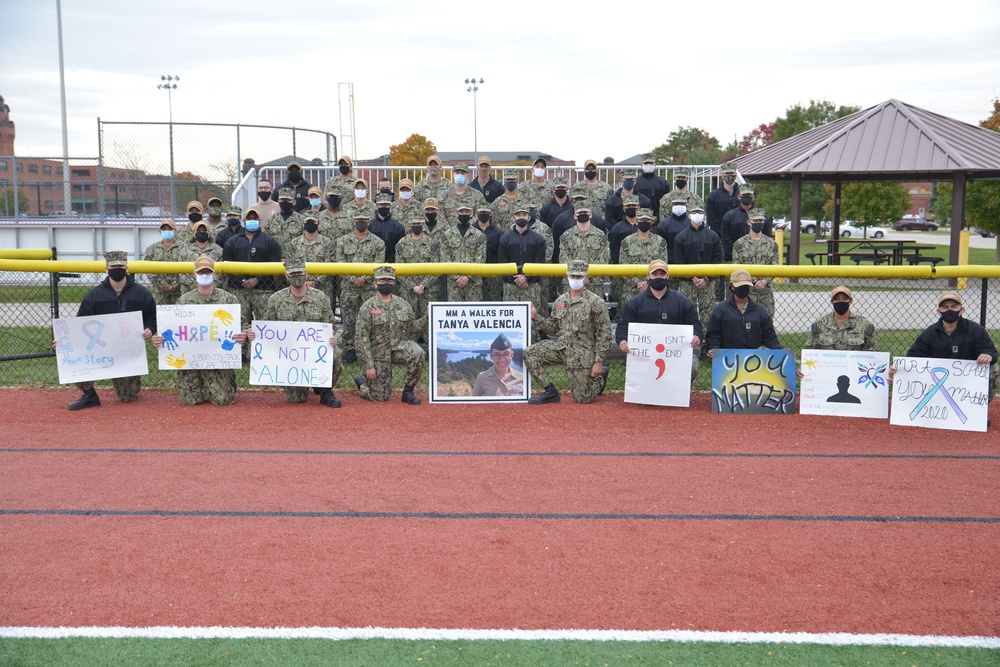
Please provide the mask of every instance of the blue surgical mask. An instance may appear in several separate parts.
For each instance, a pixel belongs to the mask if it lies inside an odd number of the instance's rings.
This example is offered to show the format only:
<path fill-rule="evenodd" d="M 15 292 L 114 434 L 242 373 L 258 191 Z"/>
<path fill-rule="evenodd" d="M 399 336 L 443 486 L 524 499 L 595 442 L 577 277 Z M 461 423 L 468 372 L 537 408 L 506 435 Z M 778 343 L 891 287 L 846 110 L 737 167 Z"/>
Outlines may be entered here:
<path fill-rule="evenodd" d="M 260 227 L 260 222 L 257 220 L 246 220 L 245 227 L 247 231 L 255 233 L 255 232 L 259 231 Z"/>
<path fill-rule="evenodd" d="M 466 184 L 466 176 L 463 174 L 455 174 L 454 179 L 455 184 L 460 186 Z"/>
<path fill-rule="evenodd" d="M 174 239 L 175 233 L 173 230 L 161 230 L 161 238 L 165 241 L 171 241 Z"/>
<path fill-rule="evenodd" d="M 309 201 L 311 206 L 315 208 L 317 208 L 322 204 L 322 200 L 318 198 L 310 198 Z"/>

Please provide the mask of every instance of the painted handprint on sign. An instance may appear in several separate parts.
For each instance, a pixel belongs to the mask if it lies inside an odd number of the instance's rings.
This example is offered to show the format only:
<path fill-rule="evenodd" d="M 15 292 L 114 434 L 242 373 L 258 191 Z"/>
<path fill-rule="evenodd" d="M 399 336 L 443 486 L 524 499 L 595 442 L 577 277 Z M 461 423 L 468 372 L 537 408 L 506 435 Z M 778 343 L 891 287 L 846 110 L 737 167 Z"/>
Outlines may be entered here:
<path fill-rule="evenodd" d="M 184 367 L 188 363 L 183 353 L 179 358 L 172 354 L 170 354 L 165 357 L 165 362 L 169 365 L 175 368 L 180 369 Z"/>
<path fill-rule="evenodd" d="M 223 339 L 221 343 L 222 349 L 226 351 L 231 351 L 234 347 L 236 343 L 233 338 L 233 331 L 226 331 Z"/>
<path fill-rule="evenodd" d="M 218 318 L 224 326 L 228 326 L 232 325 L 233 321 L 233 317 L 230 313 L 223 309 L 217 309 L 213 314 L 213 319 Z M 231 348 L 224 348 L 226 349 L 232 349 Z"/>
<path fill-rule="evenodd" d="M 164 338 L 163 345 L 167 350 L 173 350 L 178 347 L 178 343 L 174 339 L 174 332 L 168 328 L 167 330 L 162 331 L 160 335 Z"/>

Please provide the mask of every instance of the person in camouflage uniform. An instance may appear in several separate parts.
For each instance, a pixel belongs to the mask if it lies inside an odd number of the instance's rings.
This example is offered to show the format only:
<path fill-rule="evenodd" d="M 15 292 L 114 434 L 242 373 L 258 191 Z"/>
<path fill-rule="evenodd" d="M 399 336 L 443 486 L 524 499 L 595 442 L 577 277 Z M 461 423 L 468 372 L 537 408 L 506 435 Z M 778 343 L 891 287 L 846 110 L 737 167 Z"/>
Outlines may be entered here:
<path fill-rule="evenodd" d="M 408 178 L 403 178 L 399 183 L 397 188 L 398 192 L 398 196 L 392 205 L 392 217 L 402 223 L 405 227 L 411 218 L 413 213 L 421 211 L 421 201 L 414 196 L 414 190 L 412 181 Z"/>
<path fill-rule="evenodd" d="M 176 240 L 176 227 L 173 221 L 165 218 L 161 223 L 160 228 L 161 240 L 154 243 L 146 248 L 144 256 L 144 261 L 171 262 L 178 262 L 191 261 L 184 244 Z M 180 274 L 167 274 L 153 273 L 149 275 L 150 285 L 149 289 L 158 305 L 166 305 L 175 304 L 182 291 L 181 278 Z"/>
<path fill-rule="evenodd" d="M 424 231 L 425 216 L 423 212 L 413 211 L 408 222 L 409 233 L 396 244 L 396 259 L 399 264 L 416 263 L 436 263 L 440 261 L 439 241 L 429 237 Z M 398 281 L 399 295 L 407 301 L 415 313 L 427 312 L 428 297 L 438 282 L 438 276 L 424 276 L 400 276 Z"/>
<path fill-rule="evenodd" d="M 589 206 L 593 214 L 598 215 L 603 214 L 608 199 L 614 193 L 614 189 L 606 182 L 598 179 L 597 162 L 589 158 L 584 164 L 584 179 L 576 182 L 571 188 L 570 193 L 579 192 L 586 193 Z"/>
<path fill-rule="evenodd" d="M 359 212 L 366 213 L 368 221 L 373 219 L 376 214 L 375 205 L 369 196 L 369 189 L 367 181 L 362 178 L 357 178 L 350 196 L 344 200 L 343 208 L 352 221 L 354 219 L 354 215 Z"/>
<path fill-rule="evenodd" d="M 322 234 L 334 242 L 339 238 L 353 230 L 353 221 L 345 206 L 345 202 L 353 198 L 353 192 L 339 179 L 329 179 L 326 184 L 324 192 L 328 208 L 319 213 L 318 221 Z"/>
<path fill-rule="evenodd" d="M 679 166 L 674 169 L 674 189 L 662 196 L 659 202 L 660 217 L 663 219 L 671 209 L 676 195 L 685 195 L 687 202 L 688 212 L 695 205 L 701 206 L 704 211 L 704 201 L 696 194 L 687 189 L 690 171 L 687 167 Z"/>
<path fill-rule="evenodd" d="M 457 210 L 457 224 L 446 230 L 440 244 L 440 262 L 445 263 L 461 263 L 484 264 L 486 257 L 486 248 L 487 240 L 485 235 L 471 227 L 472 209 L 469 204 L 459 204 Z M 447 281 L 447 301 L 481 301 L 483 297 L 483 280 L 482 276 L 450 275 Z"/>
<path fill-rule="evenodd" d="M 380 266 L 374 272 L 377 293 L 363 303 L 357 316 L 358 329 L 357 342 L 358 357 L 364 370 L 364 376 L 355 376 L 354 381 L 362 397 L 372 401 L 384 402 L 388 400 L 391 390 L 393 364 L 404 365 L 406 370 L 401 401 L 411 405 L 420 405 L 420 400 L 412 393 L 421 376 L 425 360 L 425 352 L 410 337 L 425 332 L 427 327 L 427 313 L 416 319 L 412 310 L 406 300 L 393 294 L 395 286 L 395 270 L 390 266 Z"/>
<path fill-rule="evenodd" d="M 236 403 L 237 382 L 235 369 L 217 369 L 189 370 L 179 369 L 176 374 L 180 403 L 186 405 L 197 405 L 209 400 L 214 406 L 227 406 Z M 238 299 L 233 295 L 214 286 L 214 262 L 208 255 L 195 258 L 192 276 L 196 283 L 196 288 L 182 294 L 177 303 L 181 305 L 216 304 L 239 304 Z M 248 313 L 241 309 L 241 331 L 232 335 L 232 340 L 241 346 L 246 340 L 250 326 Z M 151 341 L 155 347 L 160 347 L 165 339 L 161 336 L 154 336 Z"/>
<path fill-rule="evenodd" d="M 320 214 L 308 209 L 302 213 L 303 221 L 303 234 L 292 240 L 286 256 L 302 262 L 323 263 L 330 263 L 336 260 L 336 245 L 335 241 L 323 234 L 320 225 Z M 336 296 L 333 286 L 336 282 L 335 276 L 329 275 L 308 276 L 306 286 L 322 291 L 331 302 L 331 308 Z"/>
<path fill-rule="evenodd" d="M 186 242 L 194 238 L 195 226 L 204 220 L 204 206 L 197 200 L 193 200 L 187 203 L 187 215 L 189 222 L 183 229 L 177 231 L 177 235 L 178 241 L 182 239 Z M 214 227 L 211 225 L 208 226 L 210 230 Z"/>
<path fill-rule="evenodd" d="M 305 263 L 302 259 L 295 257 L 286 261 L 286 277 L 290 286 L 276 292 L 268 299 L 264 320 L 277 321 L 312 322 L 334 324 L 334 315 L 329 298 L 321 291 L 308 286 Z M 336 386 L 342 371 L 342 360 L 337 338 L 334 334 L 328 341 L 333 354 L 332 377 L 332 386 Z M 309 389 L 305 387 L 284 387 L 286 399 L 289 403 L 302 403 L 308 400 Z M 334 408 L 341 408 L 341 403 L 335 396 L 331 388 L 316 387 L 312 390 L 319 395 L 321 404 Z M 254 340 L 252 330 L 249 340 Z"/>
<path fill-rule="evenodd" d="M 518 173 L 516 169 L 507 168 L 503 170 L 504 192 L 494 200 L 491 206 L 493 222 L 499 227 L 502 233 L 506 233 L 511 229 L 515 206 L 519 204 L 529 205 L 528 199 L 520 192 L 518 182 Z"/>
<path fill-rule="evenodd" d="M 868 319 L 850 312 L 854 302 L 852 290 L 845 286 L 838 286 L 832 290 L 830 300 L 834 311 L 822 317 L 811 325 L 810 334 L 802 348 L 805 349 L 859 351 L 878 351 L 876 331 L 874 326 Z"/>
<path fill-rule="evenodd" d="M 439 201 L 440 208 L 447 222 L 451 223 L 455 220 L 459 207 L 464 205 L 474 212 L 480 203 L 485 203 L 485 198 L 481 192 L 469 186 L 469 169 L 467 163 L 457 163 L 453 168 L 454 185 L 444 195 Z"/>
<path fill-rule="evenodd" d="M 543 158 L 539 157 L 534 161 L 530 179 L 526 180 L 519 184 L 518 190 L 530 198 L 540 208 L 552 198 L 552 192 L 553 184 L 551 180 L 546 179 L 547 171 L 547 161 Z"/>
<path fill-rule="evenodd" d="M 301 234 L 304 220 L 301 214 L 294 210 L 295 200 L 295 190 L 291 188 L 279 188 L 278 199 L 281 210 L 277 213 L 272 215 L 262 223 L 262 230 L 277 241 L 281 250 L 282 258 L 284 258 L 292 240 Z"/>
<path fill-rule="evenodd" d="M 577 224 L 564 233 L 561 238 L 558 262 L 568 264 L 576 259 L 587 264 L 608 264 L 610 260 L 610 250 L 606 234 L 592 225 L 590 221 L 591 210 L 589 204 L 583 203 L 576 207 Z M 588 286 L 589 290 L 604 300 L 604 285 L 602 279 L 595 278 L 591 280 Z M 563 286 L 567 286 L 568 282 L 564 281 Z"/>
<path fill-rule="evenodd" d="M 422 202 L 429 198 L 434 198 L 440 202 L 446 195 L 449 190 L 453 187 L 453 183 L 449 180 L 441 176 L 442 161 L 438 155 L 432 155 L 427 160 L 427 177 L 415 185 L 413 197 Z"/>
<path fill-rule="evenodd" d="M 619 257 L 619 265 L 648 265 L 656 259 L 667 261 L 667 243 L 661 236 L 652 232 L 652 226 L 655 218 L 650 208 L 640 208 L 637 213 L 637 232 L 624 238 L 621 245 Z M 626 278 L 615 278 L 612 282 L 612 300 L 617 302 L 620 313 L 628 300 L 647 288 L 645 277 L 628 277 Z"/>
<path fill-rule="evenodd" d="M 368 231 L 369 218 L 367 213 L 359 210 L 354 216 L 355 230 L 337 239 L 336 254 L 336 262 L 341 263 L 374 264 L 384 261 L 385 251 L 384 242 L 378 237 Z M 359 309 L 362 303 L 371 293 L 373 282 L 372 276 L 363 274 L 342 276 L 340 283 L 341 317 L 343 328 L 344 363 L 352 363 L 357 359 L 355 344 L 355 325 Z"/>
<path fill-rule="evenodd" d="M 532 318 L 536 320 L 539 329 L 551 336 L 558 336 L 532 344 L 524 350 L 523 356 L 526 368 L 537 383 L 544 387 L 543 394 L 528 401 L 533 404 L 559 402 L 560 397 L 545 366 L 560 364 L 565 365 L 573 400 L 578 403 L 590 403 L 604 391 L 607 374 L 604 362 L 613 337 L 610 321 L 603 301 L 585 288 L 588 264 L 581 260 L 573 260 L 568 264 L 569 291 L 556 298 L 550 318 L 541 318 L 533 307 Z"/>
<path fill-rule="evenodd" d="M 779 251 L 776 241 L 763 233 L 766 217 L 764 210 L 759 208 L 749 210 L 748 224 L 750 232 L 736 240 L 733 246 L 732 264 L 749 265 L 777 265 L 779 260 Z M 765 308 L 774 320 L 775 312 L 775 304 L 772 283 L 773 278 L 755 275 L 751 298 Z"/>
<path fill-rule="evenodd" d="M 202 256 L 208 257 L 214 262 L 221 261 L 223 249 L 215 241 L 206 223 L 200 222 L 195 225 L 195 239 L 186 246 L 187 259 L 193 261 Z M 194 273 L 181 276 L 182 293 L 189 292 L 197 287 Z"/>

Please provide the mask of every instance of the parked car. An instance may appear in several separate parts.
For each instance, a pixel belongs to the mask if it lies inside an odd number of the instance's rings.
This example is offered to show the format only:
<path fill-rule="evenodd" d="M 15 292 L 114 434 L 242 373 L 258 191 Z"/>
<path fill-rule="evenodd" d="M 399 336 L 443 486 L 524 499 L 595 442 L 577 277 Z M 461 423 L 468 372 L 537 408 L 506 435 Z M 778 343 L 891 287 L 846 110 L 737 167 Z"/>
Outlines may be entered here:
<path fill-rule="evenodd" d="M 894 230 L 905 232 L 912 231 L 927 231 L 932 232 L 937 230 L 938 226 L 936 223 L 917 216 L 904 216 L 902 219 L 894 224 Z"/>
<path fill-rule="evenodd" d="M 866 238 L 865 228 L 856 226 L 850 221 L 844 221 L 840 223 L 840 238 Z M 867 238 L 880 239 L 884 237 L 885 233 L 883 229 L 876 227 L 869 227 L 867 230 Z M 824 221 L 822 227 L 825 234 L 832 233 L 832 222 Z"/>
<path fill-rule="evenodd" d="M 979 234 L 985 238 L 992 238 L 996 237 L 996 233 L 989 231 L 979 227 L 975 227 L 973 231 Z"/>
<path fill-rule="evenodd" d="M 808 234 L 815 234 L 817 227 L 817 222 L 813 219 L 800 219 L 800 232 Z M 790 229 L 791 221 L 784 218 L 774 220 L 773 229 L 777 231 L 789 231 Z"/>

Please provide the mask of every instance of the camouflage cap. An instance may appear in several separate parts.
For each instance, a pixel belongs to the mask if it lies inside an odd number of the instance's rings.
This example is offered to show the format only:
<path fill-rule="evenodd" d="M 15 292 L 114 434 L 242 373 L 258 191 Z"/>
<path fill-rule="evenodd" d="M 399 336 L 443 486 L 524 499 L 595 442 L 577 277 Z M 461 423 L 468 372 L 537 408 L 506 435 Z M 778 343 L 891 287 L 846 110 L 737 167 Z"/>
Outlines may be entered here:
<path fill-rule="evenodd" d="M 343 179 L 328 179 L 325 185 L 325 195 L 339 195 L 343 197 L 345 194 L 346 187 L 342 180 Z"/>
<path fill-rule="evenodd" d="M 645 154 L 642 161 L 644 163 L 642 164 L 651 163 L 655 164 L 656 160 L 652 154 Z"/>
<path fill-rule="evenodd" d="M 285 275 L 298 275 L 305 274 L 306 272 L 305 260 L 300 257 L 291 257 L 285 259 Z"/>
<path fill-rule="evenodd" d="M 742 195 L 746 194 L 753 195 L 754 193 L 754 186 L 749 183 L 744 183 L 739 186 L 739 194 Z"/>
<path fill-rule="evenodd" d="M 519 177 L 519 173 L 517 169 L 505 168 L 503 171 L 503 176 L 504 180 L 514 180 L 516 181 Z"/>
<path fill-rule="evenodd" d="M 214 261 L 210 257 L 206 256 L 200 256 L 194 260 L 194 272 L 197 272 L 201 270 L 208 269 L 212 270 L 214 273 Z"/>
<path fill-rule="evenodd" d="M 682 203 L 687 205 L 688 201 L 688 195 L 685 193 L 675 193 L 671 199 L 671 204 Z"/>
<path fill-rule="evenodd" d="M 766 213 L 764 209 L 760 208 L 753 208 L 748 211 L 748 216 L 750 220 L 766 220 Z"/>
<path fill-rule="evenodd" d="M 321 196 L 322 192 L 319 187 L 315 186 L 313 186 L 308 189 L 307 193 L 310 197 L 311 196 L 315 194 L 317 196 Z"/>
<path fill-rule="evenodd" d="M 392 204 L 392 199 L 391 195 L 384 193 L 379 193 L 375 198 L 375 204 Z"/>
<path fill-rule="evenodd" d="M 553 188 L 568 188 L 568 182 L 565 177 L 559 176 L 561 177 L 556 177 L 552 180 Z"/>
<path fill-rule="evenodd" d="M 655 216 L 650 208 L 643 207 L 638 209 L 636 216 L 637 220 L 653 220 Z"/>
<path fill-rule="evenodd" d="M 207 205 L 211 207 L 215 202 L 217 206 L 221 207 L 223 203 L 221 198 L 216 196 L 211 196 L 207 201 Z"/>
<path fill-rule="evenodd" d="M 295 190 L 291 188 L 280 188 L 278 194 L 278 200 L 295 200 Z"/>
<path fill-rule="evenodd" d="M 438 200 L 435 198 L 431 197 L 425 199 L 423 203 L 423 207 L 425 210 L 428 209 L 439 210 L 440 208 Z"/>
<path fill-rule="evenodd" d="M 721 164 L 721 173 L 736 173 L 737 171 L 736 165 L 733 161 L 729 161 Z"/>
<path fill-rule="evenodd" d="M 158 229 L 163 229 L 164 227 L 168 227 L 171 229 L 176 230 L 176 224 L 170 218 L 164 218 L 161 222 Z"/>
<path fill-rule="evenodd" d="M 455 164 L 452 168 L 453 171 L 461 171 L 468 172 L 469 170 L 468 164 L 464 162 L 460 162 Z"/>
<path fill-rule="evenodd" d="M 408 223 L 412 225 L 418 224 L 424 226 L 425 220 L 424 214 L 420 211 L 413 211 L 408 219 Z"/>
<path fill-rule="evenodd" d="M 947 291 L 938 296 L 937 302 L 939 307 L 944 301 L 951 300 L 955 301 L 959 306 L 963 305 L 963 301 L 961 295 L 954 291 Z"/>
<path fill-rule="evenodd" d="M 477 205 L 476 210 L 477 213 L 482 212 L 488 212 L 492 213 L 492 209 L 491 205 L 483 200 Z"/>
<path fill-rule="evenodd" d="M 441 157 L 435 154 L 428 157 L 426 163 L 428 166 L 433 163 L 440 165 L 442 164 Z"/>
<path fill-rule="evenodd" d="M 307 210 L 302 213 L 305 222 L 310 220 L 315 221 L 319 221 L 319 212 L 311 210 Z"/>
<path fill-rule="evenodd" d="M 589 268 L 588 262 L 581 260 L 570 260 L 567 265 L 567 276 L 586 276 Z"/>
<path fill-rule="evenodd" d="M 660 270 L 668 272 L 669 270 L 667 262 L 661 259 L 656 259 L 651 261 L 648 267 L 648 273 L 650 274 L 655 271 Z"/>
<path fill-rule="evenodd" d="M 234 215 L 232 216 L 242 217 L 243 211 L 241 207 L 233 205 L 226 208 L 224 212 L 226 216 Z"/>
<path fill-rule="evenodd" d="M 374 276 L 375 280 L 386 279 L 396 280 L 396 276 L 395 269 L 389 265 L 378 266 L 374 271 Z"/>
<path fill-rule="evenodd" d="M 577 212 L 585 211 L 589 213 L 592 210 L 590 204 L 585 200 L 578 202 L 574 202 L 574 211 Z"/>
<path fill-rule="evenodd" d="M 831 301 L 839 294 L 843 294 L 847 296 L 850 300 L 853 300 L 853 292 L 847 287 L 842 285 L 834 288 L 831 292 Z"/>
<path fill-rule="evenodd" d="M 456 207 L 455 211 L 461 211 L 465 210 L 470 212 L 473 210 L 473 206 L 469 204 L 464 202 L 460 202 Z"/>
<path fill-rule="evenodd" d="M 547 168 L 547 163 L 546 159 L 542 157 L 537 157 L 533 163 L 533 166 L 537 167 L 540 163 L 543 168 Z"/>
<path fill-rule="evenodd" d="M 735 269 L 731 275 L 730 282 L 734 287 L 744 285 L 750 286 L 752 283 L 751 275 L 744 269 Z"/>
<path fill-rule="evenodd" d="M 200 201 L 196 200 L 191 200 L 187 205 L 185 210 L 189 212 L 193 209 L 195 209 L 200 212 L 203 212 L 204 208 Z"/>
<path fill-rule="evenodd" d="M 518 199 L 515 203 L 513 211 L 514 214 L 521 212 L 530 213 L 530 207 L 527 201 L 522 199 Z"/>
<path fill-rule="evenodd" d="M 674 169 L 673 174 L 674 178 L 683 178 L 687 179 L 690 175 L 690 171 L 688 167 L 684 166 L 679 166 Z"/>
<path fill-rule="evenodd" d="M 108 267 L 117 266 L 127 266 L 127 251 L 108 251 L 103 254 Z"/>
<path fill-rule="evenodd" d="M 348 165 L 353 167 L 353 161 L 351 156 L 345 154 L 341 156 L 338 160 L 338 164 L 345 163 Z"/>
<path fill-rule="evenodd" d="M 634 195 L 626 195 L 622 197 L 623 207 L 634 206 L 638 207 L 639 203 L 639 199 L 638 195 L 632 194 Z"/>
<path fill-rule="evenodd" d="M 490 349 L 499 350 L 507 350 L 512 348 L 510 340 L 501 332 L 494 340 L 491 344 Z"/>
<path fill-rule="evenodd" d="M 637 175 L 637 170 L 633 168 L 627 168 L 622 170 L 622 179 L 635 179 Z"/>
<path fill-rule="evenodd" d="M 359 209 L 352 215 L 352 220 L 369 220 L 371 216 L 368 212 L 363 209 Z"/>
<path fill-rule="evenodd" d="M 694 202 L 689 203 L 688 212 L 705 212 L 704 206 L 695 200 Z"/>
<path fill-rule="evenodd" d="M 589 199 L 589 195 L 587 186 L 577 182 L 570 190 L 570 195 L 572 200 L 584 200 Z"/>
<path fill-rule="evenodd" d="M 401 179 L 398 185 L 398 188 L 401 189 L 405 187 L 411 190 L 413 189 L 413 184 L 412 180 L 408 178 L 403 178 L 405 179 Z"/>

